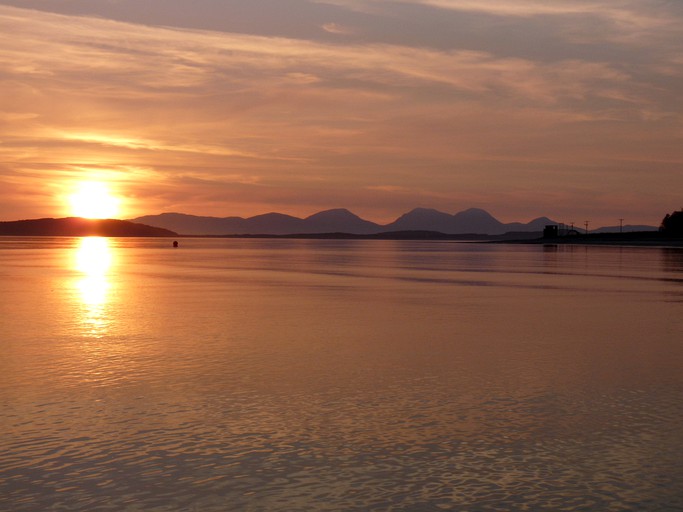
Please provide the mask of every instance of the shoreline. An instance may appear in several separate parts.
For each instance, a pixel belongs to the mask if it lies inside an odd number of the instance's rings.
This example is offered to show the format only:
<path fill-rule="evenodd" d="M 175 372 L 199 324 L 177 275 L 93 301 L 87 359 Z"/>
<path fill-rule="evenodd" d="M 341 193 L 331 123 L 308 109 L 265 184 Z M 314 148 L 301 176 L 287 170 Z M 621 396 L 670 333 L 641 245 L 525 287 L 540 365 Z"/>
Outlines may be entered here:
<path fill-rule="evenodd" d="M 679 248 L 683 247 L 683 237 L 665 235 L 659 232 L 654 231 L 652 232 L 610 233 L 602 233 L 567 236 L 547 238 L 541 238 L 530 240 L 509 240 L 495 241 L 492 243 L 501 243 L 547 245 L 577 245 L 586 246 L 590 245 L 605 246 L 638 247 L 662 247 Z"/>
<path fill-rule="evenodd" d="M 449 241 L 467 243 L 480 243 L 534 245 L 583 245 L 635 247 L 658 247 L 683 248 L 683 237 L 667 236 L 657 232 L 603 233 L 547 238 L 543 238 L 540 233 L 508 233 L 501 235 L 463 234 L 447 234 L 438 232 L 422 231 L 405 231 L 403 232 L 385 232 L 366 235 L 343 233 L 294 234 L 280 235 L 259 234 L 215 235 L 202 236 L 194 235 L 179 235 L 185 238 L 241 238 L 264 239 L 354 240 L 376 240 Z"/>
<path fill-rule="evenodd" d="M 55 236 L 76 237 L 97 235 L 102 236 L 182 238 L 186 239 L 197 238 L 227 239 L 233 238 L 250 239 L 350 240 L 441 241 L 467 243 L 562 246 L 563 245 L 641 247 L 683 248 L 683 236 L 668 236 L 656 231 L 620 233 L 606 233 L 584 234 L 543 238 L 540 232 L 513 232 L 500 235 L 470 234 L 449 234 L 433 231 L 407 231 L 385 232 L 370 234 L 357 234 L 336 232 L 332 233 L 268 234 L 191 235 L 185 234 L 134 233 L 120 232 L 109 233 L 95 232 L 53 232 L 48 233 L 22 232 L 4 233 L 0 229 L 0 236 L 15 237 L 51 237 Z"/>

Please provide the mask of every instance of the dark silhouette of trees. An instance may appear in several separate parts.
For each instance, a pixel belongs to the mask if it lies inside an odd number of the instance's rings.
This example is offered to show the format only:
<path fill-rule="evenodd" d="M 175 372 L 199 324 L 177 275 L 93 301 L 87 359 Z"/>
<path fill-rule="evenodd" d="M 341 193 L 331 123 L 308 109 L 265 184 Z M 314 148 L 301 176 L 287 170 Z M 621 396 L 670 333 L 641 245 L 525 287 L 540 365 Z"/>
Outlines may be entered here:
<path fill-rule="evenodd" d="M 668 235 L 683 235 L 683 210 L 680 210 L 666 215 L 662 221 L 660 228 L 661 232 Z"/>

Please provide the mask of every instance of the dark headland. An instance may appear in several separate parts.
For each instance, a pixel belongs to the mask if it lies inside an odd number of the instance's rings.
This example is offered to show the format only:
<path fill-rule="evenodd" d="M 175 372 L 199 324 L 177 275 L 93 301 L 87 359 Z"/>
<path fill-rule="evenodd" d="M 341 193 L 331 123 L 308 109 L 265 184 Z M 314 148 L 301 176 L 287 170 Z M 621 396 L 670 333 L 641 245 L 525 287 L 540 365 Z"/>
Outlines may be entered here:
<path fill-rule="evenodd" d="M 606 232 L 587 233 L 583 234 L 573 229 L 566 229 L 566 226 L 548 225 L 544 230 L 543 237 L 539 239 L 514 242 L 521 243 L 538 243 L 556 245 L 603 245 L 638 246 L 683 247 L 683 209 L 665 215 L 657 231 Z"/>
<path fill-rule="evenodd" d="M 596 233 L 582 234 L 570 236 L 547 237 L 533 238 L 535 239 L 500 240 L 495 242 L 502 243 L 531 244 L 558 245 L 602 245 L 625 246 L 636 246 L 683 247 L 683 236 L 672 235 L 660 232 L 646 231 L 641 232 L 617 233 Z"/>
<path fill-rule="evenodd" d="M 122 220 L 110 219 L 89 219 L 74 217 L 54 219 L 50 218 L 0 222 L 0 236 L 71 236 L 75 237 L 88 236 L 123 237 L 163 237 L 178 236 L 175 232 L 162 228 Z"/>

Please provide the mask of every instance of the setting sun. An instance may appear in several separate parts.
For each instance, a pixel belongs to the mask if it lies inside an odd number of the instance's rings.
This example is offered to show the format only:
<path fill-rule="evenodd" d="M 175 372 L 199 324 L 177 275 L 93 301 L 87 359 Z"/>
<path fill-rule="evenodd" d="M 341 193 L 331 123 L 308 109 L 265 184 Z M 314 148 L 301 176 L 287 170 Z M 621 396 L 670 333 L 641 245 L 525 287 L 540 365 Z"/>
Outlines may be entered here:
<path fill-rule="evenodd" d="M 69 197 L 69 201 L 72 215 L 79 217 L 90 218 L 115 218 L 119 212 L 119 205 L 120 201 L 110 193 L 108 186 L 104 183 L 98 182 L 85 182 L 80 184 L 77 191 Z"/>

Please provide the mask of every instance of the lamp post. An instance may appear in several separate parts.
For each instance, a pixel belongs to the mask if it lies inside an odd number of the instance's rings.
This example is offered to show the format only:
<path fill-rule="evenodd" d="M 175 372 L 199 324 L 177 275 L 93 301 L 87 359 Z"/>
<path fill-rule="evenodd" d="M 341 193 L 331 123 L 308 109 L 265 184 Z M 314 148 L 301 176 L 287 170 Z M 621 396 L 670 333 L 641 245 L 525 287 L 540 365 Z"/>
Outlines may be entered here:
<path fill-rule="evenodd" d="M 621 218 L 619 219 L 620 223 L 620 233 L 624 232 L 623 231 L 623 220 L 625 219 Z"/>
<path fill-rule="evenodd" d="M 587 235 L 588 233 L 588 229 L 589 221 L 585 221 L 584 223 L 585 227 L 585 231 Z"/>

